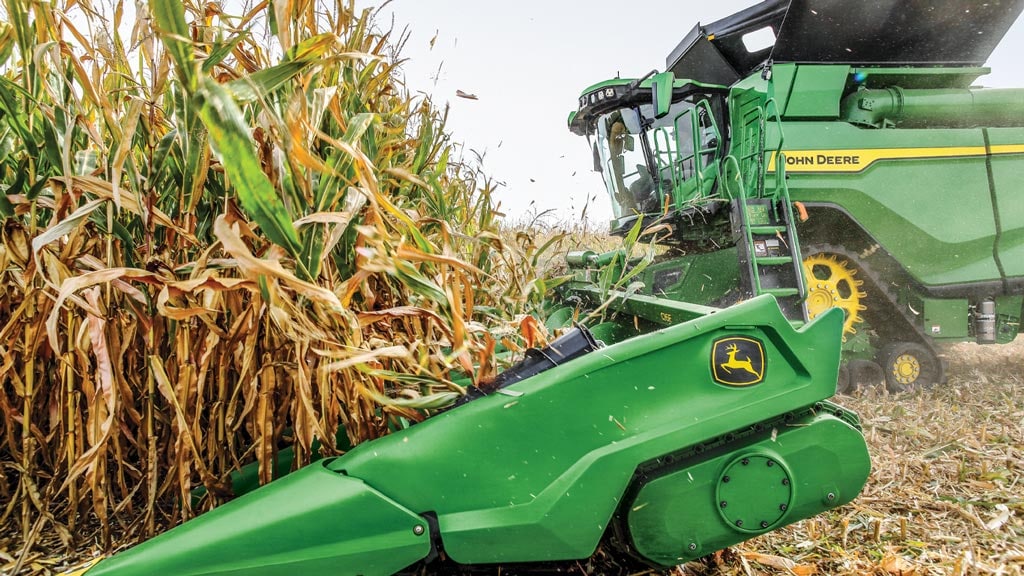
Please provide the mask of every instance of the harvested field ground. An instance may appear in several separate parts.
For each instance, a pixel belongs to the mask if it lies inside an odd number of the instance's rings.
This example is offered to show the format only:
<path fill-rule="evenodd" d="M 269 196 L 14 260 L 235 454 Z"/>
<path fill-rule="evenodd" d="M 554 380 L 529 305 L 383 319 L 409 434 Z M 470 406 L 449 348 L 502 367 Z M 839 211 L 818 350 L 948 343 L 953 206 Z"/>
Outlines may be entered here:
<path fill-rule="evenodd" d="M 985 347 L 961 343 L 946 350 L 950 362 L 949 385 L 935 390 L 893 396 L 872 388 L 852 397 L 839 398 L 840 403 L 860 413 L 872 455 L 873 471 L 865 491 L 850 505 L 762 537 L 673 571 L 679 575 L 815 574 L 948 575 L 1024 574 L 1024 340 L 1010 345 Z M 54 557 L 60 540 L 43 536 L 40 540 L 53 546 L 53 550 L 33 549 L 17 574 L 50 575 L 66 566 L 66 558 Z M 15 535 L 0 530 L 0 574 L 12 574 L 20 552 Z M 82 558 L 91 554 L 87 542 L 80 551 Z"/>

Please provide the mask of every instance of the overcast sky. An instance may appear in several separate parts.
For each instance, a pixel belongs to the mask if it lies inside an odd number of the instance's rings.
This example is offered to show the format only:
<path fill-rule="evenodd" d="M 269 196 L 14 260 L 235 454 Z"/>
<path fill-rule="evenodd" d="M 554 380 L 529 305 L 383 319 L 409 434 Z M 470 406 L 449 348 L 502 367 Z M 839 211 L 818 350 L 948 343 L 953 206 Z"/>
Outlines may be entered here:
<path fill-rule="evenodd" d="M 751 0 L 719 0 L 715 2 L 668 0 L 561 2 L 554 0 L 521 0 L 514 2 L 470 0 L 392 0 L 378 18 L 385 25 L 393 17 L 398 30 L 408 25 L 412 34 L 402 54 L 411 60 L 404 67 L 410 89 L 432 94 L 437 105 L 451 104 L 449 128 L 464 145 L 484 155 L 484 169 L 504 184 L 496 197 L 503 211 L 515 219 L 553 209 L 550 223 L 578 221 L 590 196 L 589 217 L 603 225 L 612 214 L 599 176 L 591 171 L 592 161 L 585 140 L 569 133 L 565 123 L 582 89 L 619 74 L 632 78 L 665 67 L 665 57 L 697 22 L 709 23 L 757 3 Z M 979 81 L 985 86 L 1024 87 L 1024 69 L 1019 58 L 1024 52 L 1024 17 L 1014 25 L 990 60 L 993 73 Z M 478 96 L 478 101 L 456 97 L 457 89 Z M 373 6 L 380 2 L 358 0 L 358 6 Z"/>

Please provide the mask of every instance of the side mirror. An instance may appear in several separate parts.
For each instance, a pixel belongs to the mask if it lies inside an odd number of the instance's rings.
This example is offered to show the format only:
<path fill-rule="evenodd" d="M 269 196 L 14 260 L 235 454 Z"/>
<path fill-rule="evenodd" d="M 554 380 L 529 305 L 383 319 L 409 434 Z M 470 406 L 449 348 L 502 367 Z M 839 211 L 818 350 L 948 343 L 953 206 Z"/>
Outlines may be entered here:
<path fill-rule="evenodd" d="M 652 102 L 654 109 L 656 118 L 661 118 L 668 114 L 672 103 L 673 84 L 675 79 L 674 73 L 670 71 L 655 74 L 652 79 Z"/>
<path fill-rule="evenodd" d="M 603 169 L 600 152 L 598 148 L 598 145 L 595 141 L 592 146 L 593 162 L 593 170 L 596 172 L 603 173 Z"/>

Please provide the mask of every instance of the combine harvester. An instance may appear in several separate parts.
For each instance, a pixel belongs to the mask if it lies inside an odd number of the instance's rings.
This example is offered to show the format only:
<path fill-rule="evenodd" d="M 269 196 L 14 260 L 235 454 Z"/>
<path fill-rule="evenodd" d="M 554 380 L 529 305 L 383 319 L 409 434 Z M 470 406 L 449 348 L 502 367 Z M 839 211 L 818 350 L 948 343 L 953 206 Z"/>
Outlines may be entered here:
<path fill-rule="evenodd" d="M 615 207 L 617 233 L 660 222 L 677 254 L 644 268 L 625 261 L 622 252 L 570 254 L 575 277 L 562 295 L 578 305 L 554 312 L 549 325 L 569 325 L 583 305 L 603 309 L 610 320 L 588 327 L 577 325 L 447 411 L 399 432 L 305 467 L 130 550 L 73 572 L 90 576 L 162 576 L 311 574 L 548 573 L 567 570 L 598 552 L 623 564 L 671 567 L 849 502 L 861 491 L 871 466 L 856 415 L 827 400 L 835 394 L 844 330 L 851 336 L 862 317 L 884 341 L 900 384 L 941 376 L 931 345 L 934 338 L 1010 339 L 1018 332 L 1024 271 L 1024 203 L 1012 201 L 1024 176 L 1024 92 L 969 89 L 988 54 L 1021 11 L 1021 1 L 972 3 L 969 21 L 952 0 L 933 12 L 919 3 L 883 2 L 864 14 L 837 0 L 770 0 L 717 23 L 695 28 L 668 60 L 670 71 L 636 80 L 614 79 L 585 91 L 570 128 L 594 140 L 595 168 L 602 171 Z M 774 38 L 774 46 L 749 52 L 743 38 L 759 29 Z M 810 249 L 805 284 L 797 233 Z M 794 201 L 809 215 L 801 225 L 794 216 Z"/>
<path fill-rule="evenodd" d="M 951 0 L 939 3 L 883 0 L 862 6 L 836 0 L 769 0 L 719 22 L 694 28 L 667 58 L 667 71 L 637 79 L 613 79 L 587 88 L 569 122 L 570 129 L 592 142 L 595 170 L 601 171 L 614 207 L 613 233 L 625 235 L 640 218 L 645 227 L 672 228 L 659 239 L 673 250 L 643 271 L 615 254 L 578 253 L 568 259 L 576 278 L 569 290 L 597 307 L 606 296 L 596 280 L 633 273 L 639 293 L 659 303 L 637 309 L 638 298 L 627 298 L 612 307 L 657 325 L 678 322 L 679 315 L 659 308 L 666 300 L 721 306 L 762 294 L 775 294 L 787 318 L 798 324 L 836 306 L 844 311 L 844 359 L 839 391 L 877 375 L 894 392 L 943 381 L 943 368 L 935 343 L 970 340 L 985 344 L 1010 342 L 1020 330 L 1024 289 L 1024 89 L 980 89 L 972 85 L 989 70 L 981 67 L 1022 11 L 1023 1 Z M 609 275 L 608 264 L 622 269 Z"/>

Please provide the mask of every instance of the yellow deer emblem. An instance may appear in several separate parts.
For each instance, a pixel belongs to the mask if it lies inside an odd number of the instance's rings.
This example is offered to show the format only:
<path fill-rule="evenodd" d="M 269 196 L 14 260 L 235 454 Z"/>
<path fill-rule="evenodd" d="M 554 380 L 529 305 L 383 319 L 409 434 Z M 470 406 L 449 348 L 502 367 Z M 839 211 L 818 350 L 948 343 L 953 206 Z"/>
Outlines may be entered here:
<path fill-rule="evenodd" d="M 760 383 L 764 379 L 766 359 L 762 342 L 753 338 L 734 336 L 718 340 L 714 343 L 711 361 L 712 375 L 714 380 L 719 383 L 731 386 L 747 386 Z"/>
<path fill-rule="evenodd" d="M 732 369 L 743 369 L 756 377 L 760 377 L 759 373 L 753 369 L 749 356 L 743 360 L 738 360 L 736 357 L 738 350 L 737 344 L 731 344 L 726 348 L 728 356 L 728 361 L 721 363 L 720 366 L 726 373 L 732 373 Z"/>

